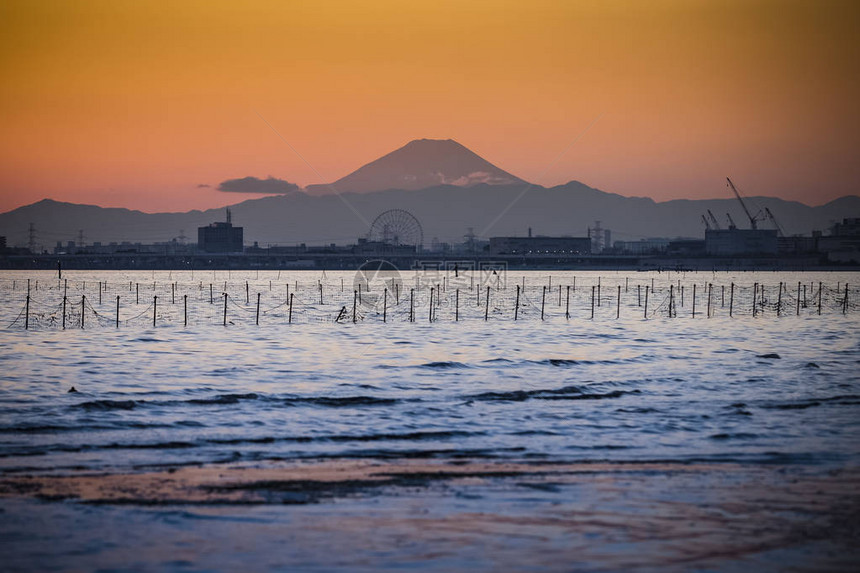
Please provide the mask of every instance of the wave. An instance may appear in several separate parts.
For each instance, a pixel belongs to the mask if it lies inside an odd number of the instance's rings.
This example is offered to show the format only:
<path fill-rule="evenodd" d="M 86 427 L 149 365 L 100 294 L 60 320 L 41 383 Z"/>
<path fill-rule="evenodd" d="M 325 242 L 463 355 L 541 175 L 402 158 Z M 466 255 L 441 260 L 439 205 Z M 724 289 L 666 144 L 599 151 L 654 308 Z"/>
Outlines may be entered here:
<path fill-rule="evenodd" d="M 384 398 L 364 395 L 340 397 L 324 396 L 311 396 L 307 397 L 295 396 L 286 397 L 280 396 L 264 396 L 254 393 L 245 394 L 223 394 L 208 398 L 196 398 L 185 400 L 168 400 L 156 401 L 134 400 L 98 400 L 83 402 L 71 407 L 91 411 L 132 410 L 139 407 L 150 406 L 160 407 L 190 405 L 201 406 L 224 405 L 231 405 L 246 401 L 263 401 L 291 406 L 302 404 L 331 407 L 391 405 L 402 401 L 394 398 Z M 185 422 L 190 425 L 194 422 Z"/>
<path fill-rule="evenodd" d="M 559 389 L 549 389 L 521 390 L 505 392 L 487 392 L 466 396 L 466 399 L 478 401 L 524 401 L 532 399 L 551 400 L 594 400 L 620 397 L 626 394 L 640 394 L 640 390 L 619 390 L 603 393 L 585 393 L 577 386 L 567 386 Z"/>
<path fill-rule="evenodd" d="M 283 399 L 285 404 L 310 404 L 319 406 L 334 407 L 368 406 L 385 405 L 392 405 L 400 401 L 398 399 L 388 398 L 381 398 L 369 396 L 350 396 L 346 397 L 300 397 Z"/>
<path fill-rule="evenodd" d="M 116 410 L 130 410 L 135 408 L 139 405 L 144 403 L 144 401 L 124 400 L 96 400 L 79 403 L 73 407 L 89 410 L 99 410 L 103 411 Z"/>
<path fill-rule="evenodd" d="M 741 433 L 724 433 L 714 434 L 708 437 L 711 439 L 714 440 L 744 439 L 752 439 L 758 437 L 756 434 L 739 432 Z"/>
<path fill-rule="evenodd" d="M 187 403 L 203 405 L 234 404 L 237 403 L 241 400 L 255 400 L 259 398 L 259 395 L 255 393 L 248 393 L 246 394 L 226 394 L 217 396 L 212 398 L 192 399 L 188 400 Z"/>
<path fill-rule="evenodd" d="M 789 410 L 794 410 L 805 409 L 822 405 L 826 403 L 837 405 L 860 405 L 860 396 L 856 395 L 841 395 L 829 397 L 809 399 L 783 403 L 770 404 L 761 406 L 766 409 Z"/>
<path fill-rule="evenodd" d="M 419 368 L 442 369 L 451 369 L 470 368 L 467 365 L 460 362 L 452 361 L 436 361 L 423 364 L 416 366 Z"/>
<path fill-rule="evenodd" d="M 139 429 L 164 429 L 176 426 L 204 427 L 201 423 L 193 421 L 181 421 L 173 424 L 134 422 L 117 422 L 105 424 L 62 425 L 40 424 L 21 424 L 6 426 L 0 426 L 0 434 L 29 434 L 75 432 Z"/>

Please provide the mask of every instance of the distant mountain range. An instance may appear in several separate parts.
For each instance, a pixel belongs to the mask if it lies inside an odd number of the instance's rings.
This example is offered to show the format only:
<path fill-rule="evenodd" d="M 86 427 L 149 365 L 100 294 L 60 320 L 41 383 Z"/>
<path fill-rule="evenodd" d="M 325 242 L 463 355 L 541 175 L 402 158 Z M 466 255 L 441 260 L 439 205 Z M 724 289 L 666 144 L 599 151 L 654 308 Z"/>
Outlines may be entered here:
<path fill-rule="evenodd" d="M 349 244 L 366 235 L 374 218 L 386 209 L 401 208 L 413 213 L 421 222 L 427 247 L 432 239 L 460 243 L 470 228 L 480 237 L 527 234 L 530 227 L 535 235 L 586 236 L 587 228 L 599 220 L 603 228 L 612 230 L 612 240 L 634 240 L 647 237 L 703 237 L 705 228 L 701 217 L 709 208 L 723 224 L 728 212 L 741 227 L 748 227 L 748 221 L 736 199 L 727 190 L 725 199 L 656 202 L 648 198 L 625 197 L 601 191 L 575 181 L 549 188 L 532 185 L 496 167 L 453 140 L 416 140 L 329 185 L 314 185 L 301 192 L 244 201 L 232 206 L 233 224 L 245 227 L 245 243 L 276 244 Z M 37 243 L 49 250 L 59 241 L 75 240 L 81 229 L 87 242 L 162 242 L 178 237 L 181 229 L 195 243 L 197 227 L 225 219 L 223 210 L 147 214 L 137 211 L 58 202 L 47 199 L 0 215 L 0 235 L 7 236 L 9 246 L 27 245 L 29 223 L 35 224 Z M 806 234 L 827 228 L 844 217 L 860 217 L 860 196 L 846 196 L 816 208 L 776 198 L 752 197 L 747 200 L 755 210 L 769 208 L 788 234 Z"/>

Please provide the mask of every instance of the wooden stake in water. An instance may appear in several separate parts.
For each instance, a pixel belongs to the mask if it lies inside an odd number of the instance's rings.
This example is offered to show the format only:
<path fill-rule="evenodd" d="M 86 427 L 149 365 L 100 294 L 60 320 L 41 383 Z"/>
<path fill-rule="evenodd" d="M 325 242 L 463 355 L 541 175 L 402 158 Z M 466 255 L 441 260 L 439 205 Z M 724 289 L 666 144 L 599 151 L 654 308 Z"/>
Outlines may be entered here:
<path fill-rule="evenodd" d="M 601 305 L 601 277 L 598 277 L 597 292 L 597 298 L 596 303 L 597 301 L 597 306 L 600 307 Z"/>
<path fill-rule="evenodd" d="M 26 296 L 25 309 L 25 330 L 28 330 L 29 326 L 29 315 L 30 297 L 29 292 Z"/>
<path fill-rule="evenodd" d="M 650 286 L 646 285 L 645 294 L 645 298 L 643 312 L 643 318 L 647 319 L 647 311 L 648 303 L 649 291 L 649 287 Z"/>
<path fill-rule="evenodd" d="M 224 303 L 223 308 L 223 326 L 225 326 L 226 328 L 227 318 L 227 305 L 228 295 L 225 291 L 223 294 Z"/>
<path fill-rule="evenodd" d="M 562 299 L 562 286 L 560 283 L 558 286 L 558 306 L 561 307 Z"/>
<path fill-rule="evenodd" d="M 732 317 L 733 311 L 733 299 L 734 287 L 734 283 L 732 282 L 730 286 L 730 296 L 729 313 L 729 317 Z"/>
<path fill-rule="evenodd" d="M 459 320 L 459 288 L 455 289 L 455 322 Z"/>
<path fill-rule="evenodd" d="M 822 282 L 819 282 L 818 302 L 817 309 L 817 314 L 821 316 L 822 304 L 822 293 L 823 289 Z"/>
<path fill-rule="evenodd" d="M 541 320 L 544 320 L 544 310 L 545 306 L 546 290 L 546 286 L 544 286 L 543 289 L 542 293 L 541 314 Z"/>
<path fill-rule="evenodd" d="M 387 322 L 387 296 L 388 290 L 386 287 L 384 290 L 384 295 L 383 316 L 383 323 Z"/>
<path fill-rule="evenodd" d="M 321 282 L 319 284 L 319 291 L 320 301 L 320 305 L 323 305 L 323 286 Z"/>
<path fill-rule="evenodd" d="M 434 289 L 436 288 L 431 286 L 430 293 L 429 304 L 428 321 L 432 323 L 433 319 L 433 309 Z"/>
<path fill-rule="evenodd" d="M 158 297 L 154 295 L 153 300 L 153 327 L 157 326 L 156 325 L 157 307 L 157 301 Z"/>
<path fill-rule="evenodd" d="M 519 300 L 520 296 L 520 286 L 516 284 L 516 294 L 515 305 L 514 320 L 517 321 L 518 317 Z"/>
<path fill-rule="evenodd" d="M 781 313 L 781 309 L 782 291 L 783 284 L 781 281 L 779 284 L 778 300 L 777 305 L 777 317 L 780 317 Z"/>
<path fill-rule="evenodd" d="M 570 288 L 569 284 L 566 288 L 566 305 L 565 316 L 568 321 L 570 318 L 569 308 L 570 296 Z"/>
<path fill-rule="evenodd" d="M 710 318 L 711 316 L 711 310 L 712 288 L 712 283 L 708 283 L 708 288 L 707 309 L 707 317 Z"/>
<path fill-rule="evenodd" d="M 187 326 L 187 303 L 188 295 L 186 294 L 187 295 L 183 295 L 184 307 L 183 311 L 184 321 L 184 326 L 188 327 Z"/>
<path fill-rule="evenodd" d="M 696 302 L 696 283 L 693 283 L 692 304 L 692 318 L 695 318 Z"/>
<path fill-rule="evenodd" d="M 210 304 L 214 304 L 213 291 L 213 285 L 211 282 L 209 286 L 210 288 Z"/>
<path fill-rule="evenodd" d="M 725 285 L 721 285 L 721 308 L 725 308 Z"/>
<path fill-rule="evenodd" d="M 637 306 L 640 307 L 642 306 L 641 291 L 641 284 L 640 284 L 638 285 L 637 286 Z"/>
<path fill-rule="evenodd" d="M 246 306 L 249 302 L 249 283 L 250 282 L 246 281 Z"/>
<path fill-rule="evenodd" d="M 119 328 L 119 322 L 120 302 L 120 297 L 121 296 L 117 295 L 116 300 L 116 328 Z"/>
<path fill-rule="evenodd" d="M 362 303 L 362 290 L 361 283 L 359 283 L 358 286 L 357 292 L 358 302 L 361 303 Z"/>
<path fill-rule="evenodd" d="M 289 296 L 289 308 L 288 319 L 288 323 L 291 323 L 292 319 L 293 298 L 292 292 Z"/>
<path fill-rule="evenodd" d="M 796 306 L 796 316 L 799 316 L 800 311 L 801 295 L 801 283 L 799 280 L 797 289 Z"/>
<path fill-rule="evenodd" d="M 621 291 L 621 287 L 622 286 L 618 285 L 617 290 L 617 302 L 616 315 L 616 319 L 620 319 L 620 307 Z"/>
<path fill-rule="evenodd" d="M 171 304 L 175 304 L 175 299 L 176 283 L 174 282 L 172 283 L 171 284 Z"/>
<path fill-rule="evenodd" d="M 103 304 L 102 303 L 102 284 L 100 280 L 99 285 L 99 305 Z"/>
<path fill-rule="evenodd" d="M 139 305 L 139 283 L 135 283 L 136 299 L 136 304 Z"/>
<path fill-rule="evenodd" d="M 590 319 L 592 320 L 594 319 L 595 297 L 595 293 L 597 286 L 596 288 L 593 284 L 592 288 L 591 303 L 591 315 Z"/>
<path fill-rule="evenodd" d="M 489 320 L 488 319 L 489 303 L 490 291 L 490 287 L 488 284 L 486 293 L 485 310 L 485 321 Z"/>
<path fill-rule="evenodd" d="M 85 323 L 85 301 L 86 303 L 85 295 L 82 295 L 81 308 L 81 329 L 84 329 Z"/>
<path fill-rule="evenodd" d="M 847 311 L 847 307 L 849 290 L 849 286 L 847 282 L 846 281 L 845 290 L 845 295 L 843 301 L 843 315 L 845 315 Z"/>
<path fill-rule="evenodd" d="M 629 292 L 628 291 L 629 283 L 629 277 L 625 277 L 625 293 Z"/>
<path fill-rule="evenodd" d="M 410 322 L 414 322 L 414 289 L 410 287 L 410 307 L 409 320 Z"/>
<path fill-rule="evenodd" d="M 674 284 L 670 285 L 669 308 L 669 317 L 673 317 L 676 316 L 676 312 L 674 306 L 675 305 L 674 300 Z"/>
<path fill-rule="evenodd" d="M 757 281 L 754 285 L 753 299 L 752 306 L 752 311 L 753 317 L 755 317 L 757 313 L 757 302 L 758 288 L 758 284 Z"/>
<path fill-rule="evenodd" d="M 260 305 L 261 293 L 257 293 L 256 315 L 256 323 L 257 327 L 259 325 L 260 309 Z"/>
<path fill-rule="evenodd" d="M 64 294 L 63 301 L 63 308 L 62 325 L 62 329 L 65 330 L 66 326 L 66 312 L 67 302 L 67 298 Z"/>

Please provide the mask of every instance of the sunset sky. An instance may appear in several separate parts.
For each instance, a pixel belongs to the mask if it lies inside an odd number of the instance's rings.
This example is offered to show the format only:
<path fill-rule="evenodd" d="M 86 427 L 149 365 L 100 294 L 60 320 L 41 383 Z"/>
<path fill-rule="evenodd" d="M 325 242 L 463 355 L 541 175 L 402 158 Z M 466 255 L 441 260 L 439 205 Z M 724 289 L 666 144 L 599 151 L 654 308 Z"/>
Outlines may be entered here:
<path fill-rule="evenodd" d="M 732 0 L 572 1 L 251 1 L 4 0 L 0 5 L 0 212 L 45 198 L 153 211 L 178 211 L 227 205 L 253 196 L 216 191 L 220 181 L 248 176 L 281 178 L 302 185 L 332 181 L 415 138 L 452 138 L 516 176 L 548 187 L 575 179 L 606 191 L 657 199 L 728 197 L 727 174 L 748 195 L 770 195 L 817 205 L 843 195 L 860 193 L 860 49 L 857 2 Z"/>

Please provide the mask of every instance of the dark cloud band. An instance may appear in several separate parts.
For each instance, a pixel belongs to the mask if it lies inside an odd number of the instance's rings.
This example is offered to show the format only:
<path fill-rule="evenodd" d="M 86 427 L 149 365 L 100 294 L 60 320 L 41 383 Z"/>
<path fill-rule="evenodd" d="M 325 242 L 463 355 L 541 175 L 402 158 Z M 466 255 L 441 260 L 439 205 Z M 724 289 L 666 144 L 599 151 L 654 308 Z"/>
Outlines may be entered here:
<path fill-rule="evenodd" d="M 218 191 L 241 193 L 278 194 L 284 194 L 300 190 L 299 186 L 284 180 L 271 177 L 265 179 L 261 179 L 254 177 L 247 177 L 243 178 L 225 180 L 217 186 Z"/>

